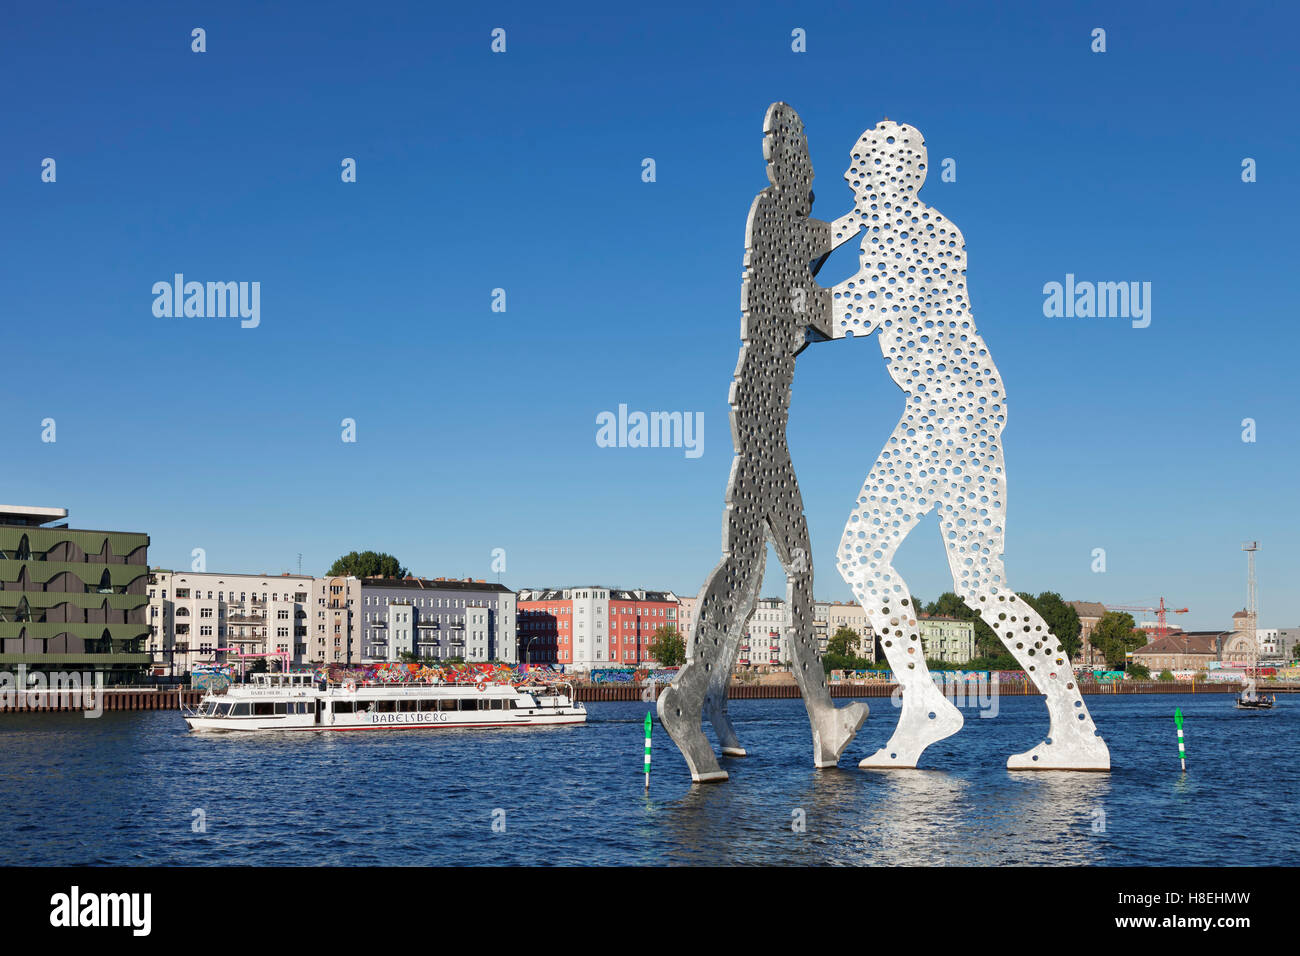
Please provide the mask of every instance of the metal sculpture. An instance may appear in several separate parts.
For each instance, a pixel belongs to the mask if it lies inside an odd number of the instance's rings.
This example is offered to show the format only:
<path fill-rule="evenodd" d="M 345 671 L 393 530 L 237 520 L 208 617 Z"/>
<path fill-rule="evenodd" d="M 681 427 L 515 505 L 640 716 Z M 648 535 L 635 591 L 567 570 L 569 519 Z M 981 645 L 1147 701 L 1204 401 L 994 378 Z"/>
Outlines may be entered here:
<path fill-rule="evenodd" d="M 1031 750 L 1008 758 L 1008 769 L 1109 770 L 1109 751 L 1088 714 L 1065 651 L 1042 618 L 1006 584 L 1003 562 L 1006 501 L 1005 469 L 1001 439 L 1007 411 L 1003 382 L 973 321 L 966 286 L 967 262 L 963 235 L 949 220 L 916 198 L 928 170 L 924 139 L 914 127 L 885 120 L 859 137 L 845 176 L 855 194 L 855 209 L 832 224 L 835 245 L 864 231 L 859 273 L 833 287 L 833 338 L 877 334 L 891 377 L 907 396 L 905 411 L 868 475 L 846 525 L 838 552 L 838 569 L 865 610 L 903 692 L 900 720 L 888 744 L 859 765 L 872 768 L 914 767 L 925 747 L 957 732 L 963 724 L 961 713 L 935 686 L 928 671 L 908 587 L 891 562 L 902 541 L 922 516 L 937 508 L 956 594 L 988 624 L 1045 696 L 1050 717 L 1049 736 Z"/>
<path fill-rule="evenodd" d="M 813 573 L 810 544 L 800 493 L 786 442 L 786 429 L 796 355 L 811 341 L 830 338 L 830 291 L 816 285 L 813 276 L 831 250 L 830 225 L 811 218 L 813 171 L 801 120 L 790 106 L 780 102 L 769 107 L 764 124 L 764 153 L 770 185 L 755 197 L 747 222 L 740 353 L 729 397 L 735 455 L 726 494 L 722 540 L 723 555 L 699 594 L 686 665 L 657 701 L 660 720 L 685 757 L 694 782 L 727 780 L 701 727 L 706 715 L 717 733 L 724 755 L 745 755 L 727 713 L 727 692 L 744 631 L 757 601 L 765 570 L 766 542 L 771 540 L 787 576 L 787 598 L 792 618 L 786 642 L 812 727 L 816 767 L 834 766 L 867 715 L 867 706 L 859 702 L 838 710 L 833 706 L 813 630 Z"/>

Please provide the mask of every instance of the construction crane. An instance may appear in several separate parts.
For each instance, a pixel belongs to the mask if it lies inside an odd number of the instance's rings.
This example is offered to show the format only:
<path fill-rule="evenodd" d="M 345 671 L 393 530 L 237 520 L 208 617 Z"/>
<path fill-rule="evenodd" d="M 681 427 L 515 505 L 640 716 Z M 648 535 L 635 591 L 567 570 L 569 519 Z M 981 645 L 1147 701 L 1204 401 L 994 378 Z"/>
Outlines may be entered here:
<path fill-rule="evenodd" d="M 1166 619 L 1167 613 L 1180 614 L 1189 612 L 1189 608 L 1185 607 L 1180 609 L 1167 608 L 1163 597 L 1161 596 L 1158 607 L 1148 607 L 1113 605 L 1104 605 L 1109 610 L 1137 611 L 1157 614 L 1158 625 L 1156 629 L 1158 640 L 1168 635 L 1169 631 Z"/>

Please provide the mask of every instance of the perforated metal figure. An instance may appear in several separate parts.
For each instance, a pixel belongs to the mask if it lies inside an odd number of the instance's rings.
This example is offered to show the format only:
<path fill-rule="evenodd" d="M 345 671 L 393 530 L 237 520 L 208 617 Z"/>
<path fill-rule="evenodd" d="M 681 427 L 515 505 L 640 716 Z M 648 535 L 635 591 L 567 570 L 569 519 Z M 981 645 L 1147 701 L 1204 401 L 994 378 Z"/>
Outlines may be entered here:
<path fill-rule="evenodd" d="M 913 127 L 885 121 L 860 136 L 845 176 L 855 192 L 855 210 L 832 224 L 835 245 L 863 232 L 859 273 L 833 288 L 833 337 L 877 335 L 890 375 L 907 396 L 905 412 L 869 473 L 846 525 L 838 552 L 838 569 L 864 608 L 902 690 L 902 715 L 889 743 L 859 765 L 874 768 L 914 767 L 927 745 L 958 732 L 964 719 L 930 679 L 907 585 L 891 563 L 896 550 L 921 517 L 937 508 L 956 593 L 990 626 L 1046 698 L 1050 719 L 1049 737 L 1029 751 L 1007 759 L 1009 769 L 1109 770 L 1109 752 L 1086 710 L 1067 655 L 1043 619 L 1007 585 L 1003 563 L 1006 493 L 1001 433 L 1006 421 L 1006 399 L 1001 378 L 973 321 L 966 286 L 967 261 L 963 235 L 951 222 L 916 198 L 928 165 L 923 136 Z"/>
<path fill-rule="evenodd" d="M 815 766 L 834 766 L 868 713 L 865 703 L 836 709 L 831 700 L 813 629 L 813 573 L 810 544 L 800 493 L 785 438 L 796 356 L 810 341 L 830 338 L 829 291 L 817 286 L 812 276 L 831 250 L 829 224 L 811 218 L 813 172 L 802 124 L 796 112 L 783 102 L 770 106 L 764 124 L 764 153 L 770 186 L 756 196 L 747 221 L 740 354 L 729 396 L 735 456 L 726 493 L 721 558 L 699 594 L 686 664 L 658 701 L 659 718 L 686 758 L 695 782 L 727 779 L 702 729 L 703 716 L 709 717 L 725 755 L 745 755 L 727 713 L 727 691 L 745 629 L 759 596 L 766 563 L 766 542 L 770 540 L 786 572 L 791 624 L 787 638 L 794 674 L 802 692 L 812 727 Z"/>

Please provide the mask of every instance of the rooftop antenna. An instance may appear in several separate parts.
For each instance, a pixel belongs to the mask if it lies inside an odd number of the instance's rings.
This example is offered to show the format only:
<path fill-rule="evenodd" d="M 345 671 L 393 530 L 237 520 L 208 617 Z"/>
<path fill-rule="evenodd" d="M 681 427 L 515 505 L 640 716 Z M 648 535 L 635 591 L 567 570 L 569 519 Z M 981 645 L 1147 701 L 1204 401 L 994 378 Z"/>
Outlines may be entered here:
<path fill-rule="evenodd" d="M 298 553 L 297 557 L 298 559 L 298 573 L 301 577 L 302 571 L 302 553 Z"/>

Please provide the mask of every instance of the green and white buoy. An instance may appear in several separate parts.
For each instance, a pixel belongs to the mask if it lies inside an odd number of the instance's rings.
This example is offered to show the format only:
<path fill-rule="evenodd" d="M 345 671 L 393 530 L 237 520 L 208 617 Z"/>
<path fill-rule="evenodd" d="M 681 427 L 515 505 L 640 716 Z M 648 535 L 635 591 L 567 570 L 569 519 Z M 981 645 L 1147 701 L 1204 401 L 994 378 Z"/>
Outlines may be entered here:
<path fill-rule="evenodd" d="M 645 780 L 645 788 L 648 792 L 650 779 L 651 761 L 652 725 L 652 717 L 651 712 L 647 711 L 644 724 L 645 734 L 644 768 Z"/>
<path fill-rule="evenodd" d="M 1179 754 L 1182 771 L 1186 773 L 1185 753 L 1183 729 L 1183 718 L 1180 708 L 1176 708 L 1174 718 L 1177 730 Z M 648 743 L 647 741 L 647 772 L 648 770 Z"/>

